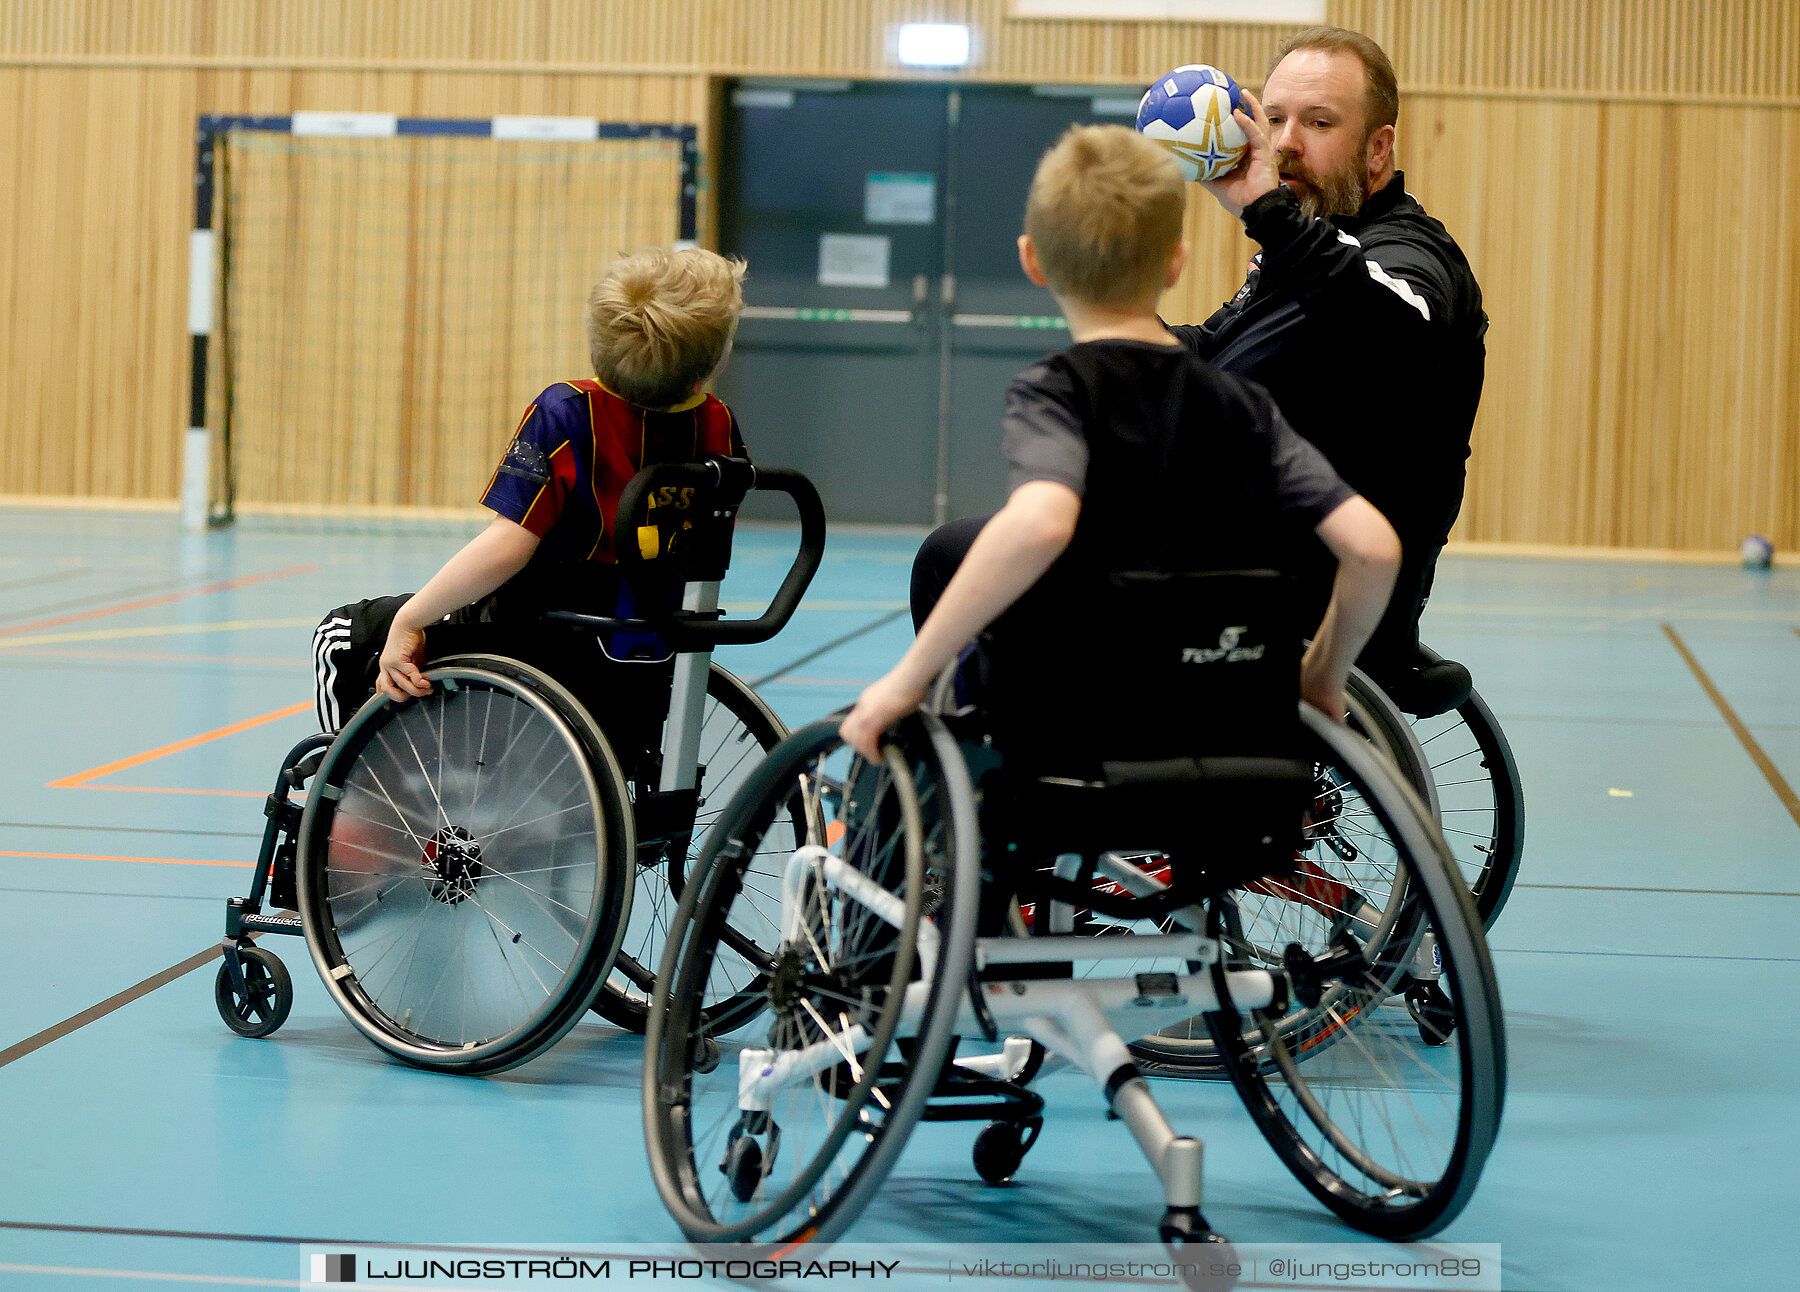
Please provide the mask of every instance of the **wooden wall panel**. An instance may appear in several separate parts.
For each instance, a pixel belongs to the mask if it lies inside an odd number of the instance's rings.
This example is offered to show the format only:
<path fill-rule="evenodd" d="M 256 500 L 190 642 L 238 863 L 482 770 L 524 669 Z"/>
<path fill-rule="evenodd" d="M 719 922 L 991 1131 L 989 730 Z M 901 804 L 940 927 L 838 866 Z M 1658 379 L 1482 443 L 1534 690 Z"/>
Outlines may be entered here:
<path fill-rule="evenodd" d="M 1281 28 L 1259 25 L 1013 19 L 1006 0 L 492 0 L 15 0 L 0 9 L 0 50 L 15 57 L 259 61 L 291 66 L 328 62 L 403 63 L 417 67 L 475 63 L 527 73 L 548 68 L 844 76 L 907 75 L 888 65 L 886 32 L 899 21 L 968 21 L 980 35 L 982 79 L 1140 82 L 1180 62 L 1206 58 L 1255 83 Z M 1384 43 L 1410 89 L 1575 92 L 1620 97 L 1800 98 L 1800 7 L 1791 0 L 1331 0 L 1330 20 L 1367 32 Z"/>
<path fill-rule="evenodd" d="M 1404 86 L 1418 90 L 1456 87 L 1515 93 L 1548 91 L 1626 98 L 1800 99 L 1800 5 L 1790 0 L 1335 0 L 1330 6 L 1331 21 L 1368 33 L 1384 46 L 1398 69 Z"/>
<path fill-rule="evenodd" d="M 1755 529 L 1800 548 L 1800 2 L 1793 0 L 1332 0 L 1332 20 L 1370 32 L 1393 53 L 1405 91 L 1399 152 L 1411 188 L 1461 239 L 1483 284 L 1493 325 L 1487 387 L 1460 536 L 1479 540 L 1719 549 Z M 68 0 L 9 0 L 0 14 L 0 260 L 0 358 L 9 399 L 0 427 L 0 492 L 173 498 L 186 408 L 185 308 L 193 119 L 197 113 L 330 109 L 469 116 L 516 112 L 695 122 L 711 156 L 721 75 L 904 77 L 886 63 L 886 28 L 902 20 L 971 21 L 980 31 L 979 80 L 1136 85 L 1177 63 L 1206 58 L 1256 84 L 1282 28 L 1010 19 L 1006 0 Z M 1238 285 L 1251 246 L 1198 192 L 1189 220 L 1193 266 L 1164 306 L 1170 317 L 1203 318 Z"/>
<path fill-rule="evenodd" d="M 0 419 L 0 495 L 58 495 L 168 499 L 178 494 L 182 429 L 187 425 L 187 290 L 195 120 L 206 111 L 283 114 L 305 108 L 452 116 L 522 113 L 698 123 L 704 156 L 711 148 L 706 81 L 692 76 L 523 76 L 513 73 L 42 66 L 0 67 L 0 111 L 11 126 L 0 138 L 0 313 L 0 355 L 9 401 Z"/>
<path fill-rule="evenodd" d="M 554 380 L 590 373 L 581 319 L 593 274 L 621 251 L 676 239 L 681 149 L 674 140 L 609 140 L 595 143 L 517 143 L 469 138 L 313 139 L 250 132 L 230 135 L 219 147 L 220 201 L 216 225 L 231 254 L 234 304 L 215 373 L 212 427 L 223 426 L 223 390 L 231 382 L 238 502 L 304 508 L 468 505 L 528 401 Z"/>

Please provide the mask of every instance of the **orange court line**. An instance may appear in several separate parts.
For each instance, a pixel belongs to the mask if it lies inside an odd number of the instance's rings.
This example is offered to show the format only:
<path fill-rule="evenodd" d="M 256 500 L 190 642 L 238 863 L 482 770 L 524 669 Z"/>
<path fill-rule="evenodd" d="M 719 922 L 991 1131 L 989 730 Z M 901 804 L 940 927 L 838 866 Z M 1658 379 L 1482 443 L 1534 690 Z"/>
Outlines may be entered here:
<path fill-rule="evenodd" d="M 252 867 L 254 863 L 249 862 L 147 857 L 29 852 L 0 850 L 0 856 L 39 859 L 62 859 L 161 864 L 175 864 L 232 867 Z"/>
<path fill-rule="evenodd" d="M 292 705 L 98 767 L 47 783 L 46 788 L 74 788 L 105 775 L 132 767 L 311 709 L 311 701 Z M 242 794 L 246 791 L 213 791 L 217 793 Z M 126 787 L 95 787 L 100 788 L 130 788 Z"/>
<path fill-rule="evenodd" d="M 317 562 L 297 565 L 262 574 L 249 575 L 217 583 L 24 624 L 0 628 L 0 637 L 12 636 L 169 603 L 195 596 L 233 589 L 253 584 L 318 571 L 321 567 Z"/>

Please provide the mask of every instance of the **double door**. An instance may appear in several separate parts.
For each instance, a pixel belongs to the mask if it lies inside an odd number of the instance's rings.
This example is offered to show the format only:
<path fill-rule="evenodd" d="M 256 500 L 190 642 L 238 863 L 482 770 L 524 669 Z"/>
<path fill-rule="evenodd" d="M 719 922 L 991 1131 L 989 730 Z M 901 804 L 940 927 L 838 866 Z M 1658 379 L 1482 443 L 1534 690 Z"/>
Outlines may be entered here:
<path fill-rule="evenodd" d="M 834 521 L 922 525 L 995 509 L 1005 498 L 999 429 L 1006 385 L 1024 367 L 1067 344 L 1070 337 L 1050 295 L 1025 280 L 1015 253 L 1027 190 L 1038 159 L 1071 122 L 1129 123 L 1137 101 L 1133 89 L 1074 92 L 1048 89 L 847 82 L 796 86 L 742 84 L 728 91 L 720 202 L 722 246 L 748 260 L 745 316 L 719 392 L 737 410 L 754 457 L 802 470 L 817 484 Z"/>

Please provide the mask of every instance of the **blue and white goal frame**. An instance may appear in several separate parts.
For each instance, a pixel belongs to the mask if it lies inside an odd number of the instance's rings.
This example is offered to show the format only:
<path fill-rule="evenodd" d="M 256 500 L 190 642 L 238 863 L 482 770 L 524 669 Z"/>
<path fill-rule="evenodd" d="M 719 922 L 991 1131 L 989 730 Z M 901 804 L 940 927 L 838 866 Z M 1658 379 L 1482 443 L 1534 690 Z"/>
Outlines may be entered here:
<path fill-rule="evenodd" d="M 284 116 L 200 115 L 196 128 L 195 213 L 191 244 L 188 320 L 191 344 L 190 415 L 184 450 L 181 507 L 184 528 L 197 531 L 230 518 L 228 513 L 216 518 L 209 513 L 210 436 L 206 426 L 208 355 L 214 324 L 213 280 L 215 251 L 213 225 L 215 148 L 220 136 L 233 129 L 312 136 L 387 137 L 410 136 L 460 136 L 522 141 L 594 141 L 614 139 L 672 139 L 682 142 L 679 188 L 679 238 L 690 245 L 697 238 L 698 154 L 696 126 L 688 124 L 650 124 L 606 122 L 586 117 L 501 116 L 486 118 L 406 118 L 392 114 L 301 111 Z"/>

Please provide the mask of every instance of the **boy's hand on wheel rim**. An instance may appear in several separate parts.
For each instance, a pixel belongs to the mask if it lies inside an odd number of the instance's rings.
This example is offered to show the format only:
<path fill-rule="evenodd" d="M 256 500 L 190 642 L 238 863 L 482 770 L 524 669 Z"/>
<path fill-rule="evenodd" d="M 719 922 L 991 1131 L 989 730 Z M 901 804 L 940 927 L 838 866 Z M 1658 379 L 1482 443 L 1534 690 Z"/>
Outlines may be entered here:
<path fill-rule="evenodd" d="M 392 699 L 400 700 L 428 695 L 432 689 L 430 681 L 423 676 L 420 667 L 424 661 L 425 635 L 424 630 L 404 629 L 397 622 L 391 629 L 379 660 L 376 683 L 377 693 Z"/>
<path fill-rule="evenodd" d="M 891 672 L 864 690 L 853 709 L 840 726 L 839 732 L 844 741 L 861 756 L 871 761 L 880 761 L 880 738 L 893 724 L 916 709 L 924 698 L 926 688 L 898 680 Z"/>

